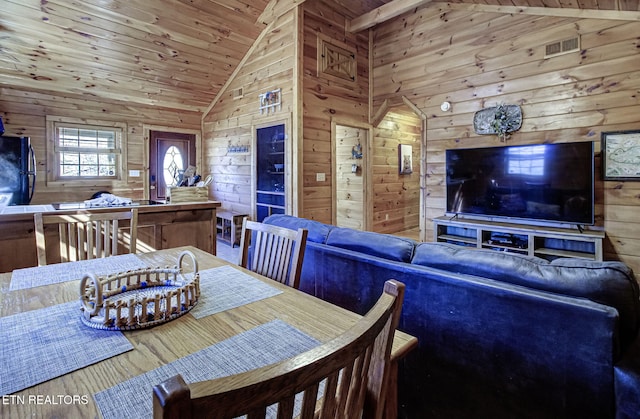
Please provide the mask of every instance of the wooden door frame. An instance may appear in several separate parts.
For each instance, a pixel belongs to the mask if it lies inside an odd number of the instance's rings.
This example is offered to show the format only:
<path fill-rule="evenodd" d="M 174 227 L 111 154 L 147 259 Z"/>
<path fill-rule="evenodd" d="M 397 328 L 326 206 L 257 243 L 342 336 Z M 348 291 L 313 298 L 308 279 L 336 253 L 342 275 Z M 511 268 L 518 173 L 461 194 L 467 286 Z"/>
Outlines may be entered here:
<path fill-rule="evenodd" d="M 420 174 L 420 193 L 419 216 L 419 239 L 422 243 L 428 241 L 426 232 L 428 212 L 427 199 L 428 194 L 427 191 L 428 182 L 427 171 L 427 136 L 428 120 L 427 116 L 419 107 L 409 100 L 406 96 L 402 96 L 402 100 L 403 104 L 394 106 L 390 106 L 387 100 L 380 107 L 373 118 L 373 126 L 377 127 L 384 118 L 388 112 L 393 111 L 393 108 L 406 107 L 415 113 L 421 119 L 421 129 Z"/>
<path fill-rule="evenodd" d="M 149 154 L 150 144 L 150 136 L 151 131 L 156 131 L 180 133 L 195 135 L 196 155 L 196 165 L 199 174 L 203 175 L 203 179 L 207 175 L 203 173 L 202 158 L 202 130 L 197 130 L 180 128 L 164 126 L 143 124 L 143 165 L 144 169 L 142 174 L 143 178 L 143 200 L 148 200 L 150 197 L 149 182 L 150 158 Z"/>
<path fill-rule="evenodd" d="M 403 103 L 419 117 L 421 121 L 421 138 L 420 167 L 420 197 L 419 220 L 419 240 L 423 242 L 427 241 L 426 233 L 427 207 L 427 179 L 427 136 L 428 120 L 427 116 L 419 107 L 409 100 L 406 96 L 402 96 Z"/>
<path fill-rule="evenodd" d="M 293 199 L 293 191 L 297 189 L 299 183 L 294 181 L 298 176 L 298 168 L 294 164 L 295 159 L 293 155 L 297 144 L 296 140 L 292 137 L 292 119 L 291 114 L 276 114 L 270 117 L 261 118 L 260 121 L 254 121 L 251 126 L 251 204 L 250 215 L 251 219 L 256 219 L 256 213 L 257 155 L 257 130 L 260 129 L 282 124 L 284 125 L 285 139 L 284 147 L 285 157 L 285 214 L 292 215 L 296 215 L 296 210 Z"/>
<path fill-rule="evenodd" d="M 371 124 L 337 118 L 331 118 L 331 152 L 332 180 L 332 224 L 336 225 L 337 221 L 337 173 L 336 150 L 337 146 L 336 135 L 338 125 L 360 129 L 366 131 L 366 135 L 364 136 L 363 153 L 365 157 L 362 169 L 363 183 L 363 231 L 370 231 L 372 224 L 372 213 L 371 209 L 373 204 L 372 198 L 371 181 L 372 171 L 371 167 L 372 147 L 371 134 L 374 128 Z"/>

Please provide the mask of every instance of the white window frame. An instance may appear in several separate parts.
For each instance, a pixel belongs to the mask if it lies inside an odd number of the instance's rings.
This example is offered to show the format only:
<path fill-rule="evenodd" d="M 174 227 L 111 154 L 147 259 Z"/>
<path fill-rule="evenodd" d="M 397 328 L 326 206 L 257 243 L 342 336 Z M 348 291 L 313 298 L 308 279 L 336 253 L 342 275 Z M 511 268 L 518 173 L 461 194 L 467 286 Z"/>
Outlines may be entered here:
<path fill-rule="evenodd" d="M 69 117 L 47 116 L 47 164 L 49 169 L 47 171 L 47 183 L 81 184 L 86 185 L 88 181 L 95 185 L 112 185 L 114 181 L 125 180 L 126 148 L 126 140 L 127 128 L 126 123 L 109 121 L 89 120 Z M 116 156 L 115 174 L 112 176 L 62 176 L 60 172 L 60 153 L 70 149 L 60 147 L 58 134 L 61 127 L 75 128 L 91 130 L 101 130 L 114 132 L 116 141 L 115 148 L 109 149 L 95 149 L 96 153 L 105 151 Z M 91 149 L 83 150 L 84 151 L 91 151 Z"/>

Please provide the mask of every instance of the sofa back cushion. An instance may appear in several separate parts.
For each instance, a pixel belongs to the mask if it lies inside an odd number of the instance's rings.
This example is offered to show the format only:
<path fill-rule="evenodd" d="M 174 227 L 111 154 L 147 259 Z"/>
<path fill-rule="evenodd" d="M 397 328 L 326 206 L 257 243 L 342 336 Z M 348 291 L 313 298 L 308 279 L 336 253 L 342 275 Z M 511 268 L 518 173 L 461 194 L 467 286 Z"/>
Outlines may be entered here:
<path fill-rule="evenodd" d="M 410 262 L 417 242 L 410 239 L 384 234 L 336 227 L 331 230 L 325 244 L 345 249 L 351 250 L 378 257 L 394 261 L 405 262 Z"/>
<path fill-rule="evenodd" d="M 628 344 L 636 337 L 640 324 L 640 293 L 638 284 L 630 268 L 621 262 L 610 261 L 600 262 L 578 259 L 560 258 L 550 263 L 544 259 L 511 253 L 484 249 L 478 249 L 443 243 L 421 243 L 416 248 L 412 263 L 442 269 L 453 272 L 470 274 L 494 279 L 560 294 L 586 298 L 595 302 L 616 308 L 620 319 L 620 335 L 623 346 Z"/>
<path fill-rule="evenodd" d="M 306 228 L 308 231 L 307 241 L 319 243 L 325 243 L 330 230 L 334 228 L 334 226 L 328 225 L 317 221 L 281 214 L 275 214 L 265 218 L 262 223 L 270 224 L 294 230 L 301 228 Z"/>

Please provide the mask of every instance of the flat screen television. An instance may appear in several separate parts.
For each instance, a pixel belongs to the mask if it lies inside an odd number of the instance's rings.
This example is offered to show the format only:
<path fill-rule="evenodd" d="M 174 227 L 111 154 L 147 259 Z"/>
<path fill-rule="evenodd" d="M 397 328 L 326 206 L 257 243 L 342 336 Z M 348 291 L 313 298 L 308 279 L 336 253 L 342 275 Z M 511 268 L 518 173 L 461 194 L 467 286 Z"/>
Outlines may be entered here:
<path fill-rule="evenodd" d="M 464 149 L 451 149 L 446 151 L 446 208 L 448 214 L 511 218 L 516 219 L 582 225 L 594 225 L 594 163 L 593 142 L 575 142 L 573 143 L 543 144 Z"/>

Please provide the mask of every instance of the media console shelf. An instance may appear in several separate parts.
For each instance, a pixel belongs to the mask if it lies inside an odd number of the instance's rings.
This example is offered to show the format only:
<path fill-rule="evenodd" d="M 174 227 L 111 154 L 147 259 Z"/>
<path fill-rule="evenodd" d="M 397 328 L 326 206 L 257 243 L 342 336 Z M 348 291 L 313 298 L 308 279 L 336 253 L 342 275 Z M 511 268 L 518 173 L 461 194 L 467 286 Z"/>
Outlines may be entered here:
<path fill-rule="evenodd" d="M 469 219 L 454 218 L 443 216 L 434 219 L 434 233 L 436 241 L 517 253 L 531 256 L 535 256 L 551 260 L 557 258 L 580 258 L 598 261 L 603 261 L 602 242 L 605 236 L 604 231 L 577 230 L 543 226 L 536 226 Z"/>

